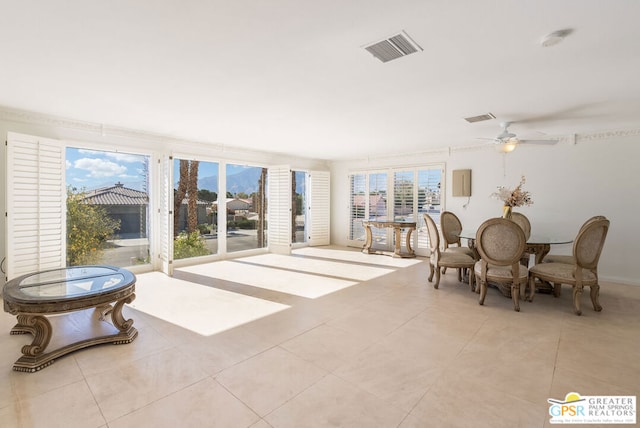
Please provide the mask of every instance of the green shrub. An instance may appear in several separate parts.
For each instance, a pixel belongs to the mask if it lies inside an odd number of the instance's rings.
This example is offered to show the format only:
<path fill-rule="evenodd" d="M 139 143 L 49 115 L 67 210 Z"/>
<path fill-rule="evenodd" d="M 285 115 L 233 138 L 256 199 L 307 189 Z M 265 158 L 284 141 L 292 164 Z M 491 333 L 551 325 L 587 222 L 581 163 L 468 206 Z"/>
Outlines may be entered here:
<path fill-rule="evenodd" d="M 180 259 L 201 256 L 210 254 L 210 252 L 206 245 L 205 239 L 201 236 L 199 231 L 195 231 L 189 234 L 182 232 L 174 239 L 174 259 Z"/>
<path fill-rule="evenodd" d="M 256 221 L 254 220 L 249 220 L 245 218 L 244 219 L 240 219 L 235 221 L 230 221 L 227 223 L 229 229 L 233 229 L 235 228 L 239 229 L 252 230 L 256 229 Z"/>
<path fill-rule="evenodd" d="M 101 263 L 103 252 L 108 245 L 108 240 L 113 238 L 115 231 L 120 230 L 120 221 L 111 218 L 104 207 L 100 205 L 84 203 L 85 196 L 83 192 L 75 193 L 71 187 L 67 191 L 67 252 L 66 256 L 67 266 L 74 266 Z"/>

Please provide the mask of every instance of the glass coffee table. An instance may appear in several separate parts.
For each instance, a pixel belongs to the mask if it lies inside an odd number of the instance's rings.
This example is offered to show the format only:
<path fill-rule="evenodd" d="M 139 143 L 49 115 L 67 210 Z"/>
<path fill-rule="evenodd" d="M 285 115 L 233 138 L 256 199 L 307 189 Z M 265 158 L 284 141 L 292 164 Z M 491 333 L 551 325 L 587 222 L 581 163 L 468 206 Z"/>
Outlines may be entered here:
<path fill-rule="evenodd" d="M 129 271 L 118 267 L 97 265 L 62 268 L 23 275 L 8 282 L 3 289 L 4 311 L 17 316 L 17 324 L 11 329 L 11 334 L 32 334 L 34 338 L 32 343 L 22 347 L 22 355 L 14 364 L 13 369 L 17 371 L 35 372 L 53 363 L 55 359 L 74 351 L 95 345 L 109 343 L 117 344 L 130 343 L 136 338 L 138 332 L 133 326 L 133 319 L 125 320 L 122 313 L 124 304 L 132 302 L 135 298 L 135 275 Z M 106 321 L 109 314 L 112 322 Z"/>

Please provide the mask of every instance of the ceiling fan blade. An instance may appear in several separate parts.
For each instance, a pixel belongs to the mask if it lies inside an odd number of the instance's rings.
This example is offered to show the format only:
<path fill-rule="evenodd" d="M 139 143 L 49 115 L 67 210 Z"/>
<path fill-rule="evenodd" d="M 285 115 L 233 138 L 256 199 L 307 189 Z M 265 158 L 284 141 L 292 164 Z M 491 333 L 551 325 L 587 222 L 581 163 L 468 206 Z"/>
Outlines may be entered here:
<path fill-rule="evenodd" d="M 551 145 L 558 144 L 558 140 L 519 140 L 519 143 L 528 144 Z"/>

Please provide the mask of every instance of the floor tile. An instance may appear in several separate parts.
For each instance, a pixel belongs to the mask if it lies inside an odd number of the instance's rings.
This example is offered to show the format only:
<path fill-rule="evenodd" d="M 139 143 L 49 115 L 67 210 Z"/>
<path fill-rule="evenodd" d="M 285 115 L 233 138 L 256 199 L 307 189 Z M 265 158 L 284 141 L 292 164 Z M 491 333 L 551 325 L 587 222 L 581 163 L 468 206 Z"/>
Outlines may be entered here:
<path fill-rule="evenodd" d="M 326 371 L 302 359 L 279 347 L 275 347 L 221 372 L 216 379 L 232 393 L 260 415 L 264 416 L 319 380 L 326 375 Z"/>
<path fill-rule="evenodd" d="M 30 398 L 25 398 L 17 404 L 15 413 L 17 424 L 2 425 L 2 426 L 39 427 L 76 427 L 80 428 L 93 427 L 98 427 L 105 424 L 105 420 L 100 411 L 85 381 L 81 380 Z"/>
<path fill-rule="evenodd" d="M 118 368 L 87 377 L 87 382 L 100 408 L 108 422 L 141 408 L 157 400 L 206 378 L 206 373 L 191 364 L 178 349 L 173 348 L 144 358 L 138 359 Z"/>
<path fill-rule="evenodd" d="M 222 428 L 235 427 L 249 427 L 260 419 L 256 414 L 210 377 L 198 382 L 113 421 L 109 422 L 109 428 L 134 428 L 146 426 L 152 426 L 156 428 L 193 427 L 218 427 Z"/>
<path fill-rule="evenodd" d="M 405 416 L 405 412 L 393 407 L 376 397 L 332 375 L 328 375 L 320 381 L 265 417 L 268 423 L 275 428 L 321 427 L 360 427 L 365 428 L 374 427 L 378 428 L 391 427 L 397 427 Z"/>

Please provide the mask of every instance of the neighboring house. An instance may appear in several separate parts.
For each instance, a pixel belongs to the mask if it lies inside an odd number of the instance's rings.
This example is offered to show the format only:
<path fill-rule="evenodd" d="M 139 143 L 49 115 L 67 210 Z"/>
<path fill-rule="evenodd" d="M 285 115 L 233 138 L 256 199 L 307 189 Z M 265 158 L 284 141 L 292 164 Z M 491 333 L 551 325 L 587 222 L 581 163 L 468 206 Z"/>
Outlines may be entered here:
<path fill-rule="evenodd" d="M 197 202 L 197 220 L 198 224 L 211 223 L 208 214 L 208 209 L 211 205 L 211 202 L 206 201 L 198 199 Z M 178 231 L 182 231 L 187 229 L 187 217 L 188 197 L 188 193 L 183 199 L 180 206 L 178 214 L 179 218 L 178 223 Z M 175 190 L 174 195 L 175 197 Z"/>
<path fill-rule="evenodd" d="M 385 196 L 378 194 L 372 194 L 368 196 L 369 201 L 370 213 L 370 217 L 379 216 L 386 216 L 387 208 L 387 204 Z M 353 196 L 353 209 L 363 216 L 365 211 L 366 201 L 367 195 L 358 194 Z"/>
<path fill-rule="evenodd" d="M 109 216 L 114 219 L 120 221 L 120 230 L 116 233 L 122 238 L 147 238 L 147 229 L 148 209 L 149 199 L 147 193 L 133 189 L 127 188 L 121 183 L 117 182 L 115 185 L 96 189 L 84 192 L 84 201 L 89 204 L 102 205 L 106 210 Z"/>
<path fill-rule="evenodd" d="M 250 199 L 226 198 L 226 207 L 228 212 L 234 215 L 238 214 L 247 213 L 252 209 L 252 203 Z M 212 206 L 213 210 L 217 211 L 218 207 L 218 201 L 213 201 Z"/>

